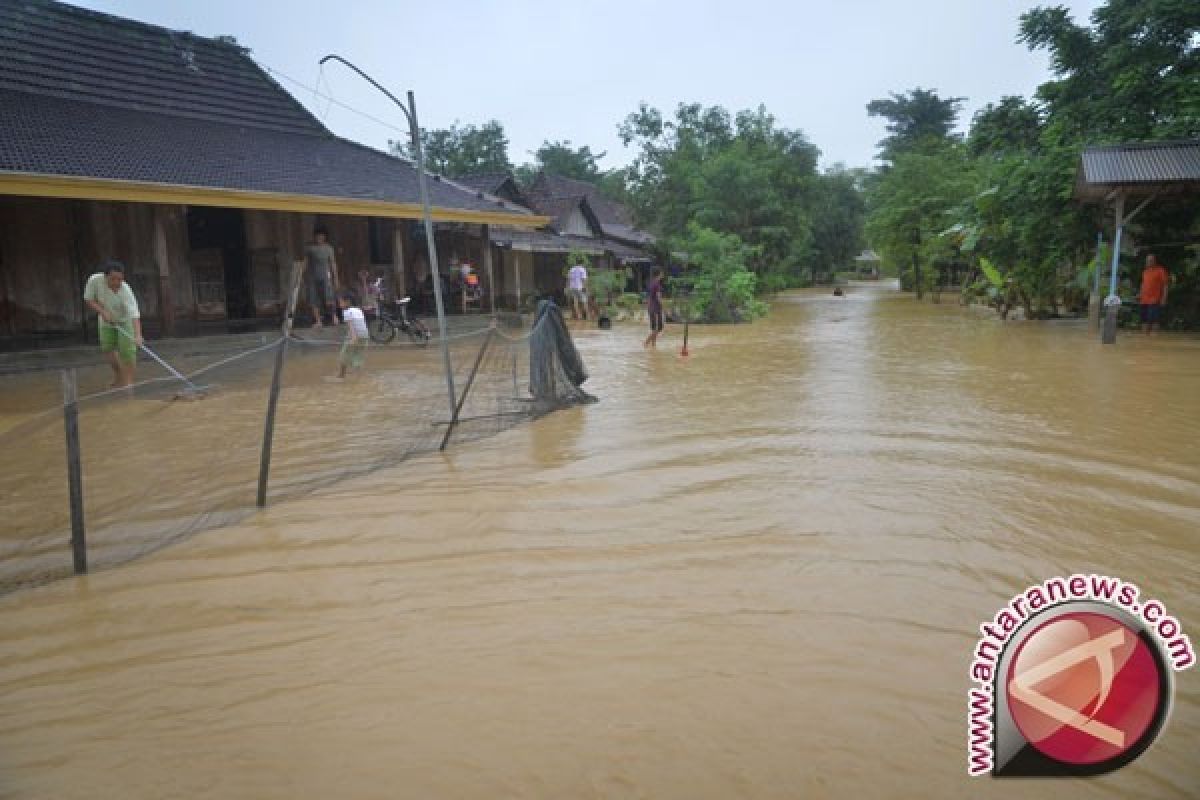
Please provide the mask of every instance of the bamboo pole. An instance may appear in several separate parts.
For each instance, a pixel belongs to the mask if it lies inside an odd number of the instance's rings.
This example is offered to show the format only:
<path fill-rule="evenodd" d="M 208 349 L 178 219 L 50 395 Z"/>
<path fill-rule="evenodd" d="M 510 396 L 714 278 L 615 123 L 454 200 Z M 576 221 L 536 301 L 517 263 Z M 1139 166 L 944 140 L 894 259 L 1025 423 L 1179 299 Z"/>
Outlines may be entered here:
<path fill-rule="evenodd" d="M 282 329 L 282 337 L 277 351 L 264 428 L 257 496 L 257 505 L 260 509 L 266 506 L 276 413 L 281 387 L 281 381 L 289 339 L 290 339 L 301 280 L 306 263 L 300 259 L 293 263 L 291 288 Z"/>
<path fill-rule="evenodd" d="M 460 419 L 459 415 L 472 386 L 483 357 L 490 344 L 495 332 L 495 328 L 490 328 L 477 355 L 466 383 L 459 398 L 447 427 L 445 434 L 439 447 L 439 451 L 444 451 L 448 443 L 449 438 Z"/>
<path fill-rule="evenodd" d="M 62 381 L 64 397 L 64 420 L 71 527 L 71 541 L 74 571 L 78 575 L 88 573 L 82 477 L 81 452 L 78 418 L 78 404 L 77 375 L 74 369 L 62 371 Z"/>

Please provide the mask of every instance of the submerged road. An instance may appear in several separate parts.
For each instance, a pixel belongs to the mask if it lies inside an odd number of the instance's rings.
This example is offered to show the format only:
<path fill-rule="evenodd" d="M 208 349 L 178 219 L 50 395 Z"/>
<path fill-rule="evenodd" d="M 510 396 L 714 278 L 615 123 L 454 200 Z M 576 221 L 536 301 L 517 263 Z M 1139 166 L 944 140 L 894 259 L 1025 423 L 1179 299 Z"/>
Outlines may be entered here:
<path fill-rule="evenodd" d="M 1081 571 L 1121 576 L 1156 596 L 1200 640 L 1200 339 L 1127 335 L 1107 349 L 1081 326 L 1005 322 L 951 305 L 921 305 L 897 293 L 852 287 L 845 298 L 798 292 L 776 300 L 769 318 L 748 326 L 692 329 L 688 361 L 677 358 L 680 331 L 672 325 L 658 353 L 640 349 L 641 330 L 581 331 L 577 339 L 601 401 L 289 499 L 232 525 L 200 533 L 125 565 L 0 597 L 0 798 L 499 798 L 787 798 L 808 797 L 1185 798 L 1200 791 L 1200 670 L 1179 674 L 1174 711 L 1162 738 L 1132 766 L 1097 780 L 1013 783 L 966 777 L 966 691 L 978 627 L 1030 583 Z M 372 436 L 323 425 L 342 401 L 329 391 L 292 410 L 291 429 L 318 458 L 343 463 L 371 446 Z M 188 407 L 190 447 L 204 448 L 230 408 L 207 402 Z"/>

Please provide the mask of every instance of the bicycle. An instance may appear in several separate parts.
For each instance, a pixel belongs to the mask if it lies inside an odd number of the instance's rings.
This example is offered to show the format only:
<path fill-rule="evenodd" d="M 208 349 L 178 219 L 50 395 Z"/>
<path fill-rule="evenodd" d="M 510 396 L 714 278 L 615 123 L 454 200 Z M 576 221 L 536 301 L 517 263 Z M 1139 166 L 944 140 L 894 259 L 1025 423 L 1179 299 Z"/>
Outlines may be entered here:
<path fill-rule="evenodd" d="M 411 298 L 406 296 L 389 304 L 380 301 L 376 316 L 368 324 L 368 332 L 371 340 L 380 344 L 390 343 L 395 337 L 398 331 L 408 334 L 413 343 L 419 346 L 427 345 L 431 337 L 430 332 L 420 320 L 409 316 L 407 310 Z M 394 310 L 389 310 L 388 305 L 394 306 Z"/>

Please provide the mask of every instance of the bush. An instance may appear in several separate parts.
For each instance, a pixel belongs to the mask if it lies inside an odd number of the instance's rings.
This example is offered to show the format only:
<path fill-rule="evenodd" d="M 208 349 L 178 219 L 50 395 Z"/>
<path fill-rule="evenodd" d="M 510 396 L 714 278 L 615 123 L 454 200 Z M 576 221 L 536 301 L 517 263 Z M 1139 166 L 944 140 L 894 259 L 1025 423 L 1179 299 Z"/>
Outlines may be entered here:
<path fill-rule="evenodd" d="M 679 244 L 680 249 L 688 253 L 690 266 L 687 276 L 693 286 L 689 312 L 692 320 L 722 323 L 747 321 L 766 314 L 767 306 L 755 298 L 757 276 L 746 267 L 753 250 L 732 234 L 724 234 L 691 222 L 687 236 Z"/>

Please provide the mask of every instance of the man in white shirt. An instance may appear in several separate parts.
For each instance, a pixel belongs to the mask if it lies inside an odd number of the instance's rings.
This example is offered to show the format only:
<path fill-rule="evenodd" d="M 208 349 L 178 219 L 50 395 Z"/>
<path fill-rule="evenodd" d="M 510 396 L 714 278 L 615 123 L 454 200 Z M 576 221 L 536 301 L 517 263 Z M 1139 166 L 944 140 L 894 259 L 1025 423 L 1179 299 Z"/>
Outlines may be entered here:
<path fill-rule="evenodd" d="M 586 268 L 582 263 L 578 263 L 569 269 L 567 277 L 567 294 L 572 306 L 572 314 L 574 319 L 587 319 L 587 303 L 586 286 L 588 275 Z"/>
<path fill-rule="evenodd" d="M 103 271 L 91 275 L 86 284 L 83 297 L 86 305 L 98 315 L 98 329 L 101 351 L 106 357 L 114 373 L 113 389 L 133 385 L 138 346 L 143 343 L 139 306 L 131 289 L 124 279 L 124 266 L 120 261 L 110 260 L 104 266 Z"/>

